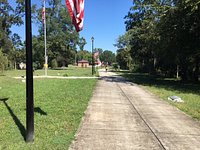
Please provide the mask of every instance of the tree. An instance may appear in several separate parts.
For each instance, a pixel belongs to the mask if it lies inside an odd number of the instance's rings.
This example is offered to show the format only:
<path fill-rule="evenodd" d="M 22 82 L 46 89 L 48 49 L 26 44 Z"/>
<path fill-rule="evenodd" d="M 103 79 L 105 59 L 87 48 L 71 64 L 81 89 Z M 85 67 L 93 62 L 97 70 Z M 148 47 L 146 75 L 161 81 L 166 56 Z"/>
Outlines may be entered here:
<path fill-rule="evenodd" d="M 130 69 L 131 67 L 132 59 L 130 53 L 129 37 L 127 33 L 126 34 L 118 37 L 116 45 L 115 43 L 114 46 L 116 46 L 118 48 L 116 56 L 116 60 L 120 66 L 121 69 Z"/>
<path fill-rule="evenodd" d="M 103 49 L 101 48 L 94 48 L 93 52 L 95 53 L 96 52 L 100 53 L 99 54 L 100 56 L 103 52 Z"/>
<path fill-rule="evenodd" d="M 85 60 L 89 60 L 87 61 L 92 62 L 92 54 L 89 52 L 85 50 L 81 51 L 78 51 L 77 54 L 77 59 L 79 60 L 83 60 L 81 59 Z"/>
<path fill-rule="evenodd" d="M 199 67 L 199 62 L 200 36 L 198 32 L 200 28 L 199 23 L 200 22 L 198 18 L 199 16 L 199 5 L 198 1 L 175 1 L 176 7 L 170 9 L 166 15 L 161 18 L 159 25 L 159 32 L 161 36 L 161 42 L 166 44 L 162 44 L 163 46 L 163 51 L 168 51 L 168 53 L 164 53 L 166 57 L 170 57 L 172 61 L 171 61 L 170 65 L 179 66 L 180 70 L 180 73 L 182 80 L 194 79 L 192 80 L 198 81 Z"/>
<path fill-rule="evenodd" d="M 33 62 L 36 64 L 38 65 L 34 67 L 37 67 L 34 69 L 39 69 L 43 68 L 43 65 L 45 61 L 44 60 L 44 42 L 43 37 L 35 36 L 34 35 L 32 39 L 32 43 L 33 55 L 32 53 L 33 57 Z"/>
<path fill-rule="evenodd" d="M 164 0 L 135 0 L 127 16 L 125 16 L 126 21 L 125 21 L 127 32 L 126 34 L 129 35 L 127 39 L 130 47 L 130 54 L 135 63 L 143 70 L 150 73 L 153 72 L 155 73 L 158 72 L 162 75 L 173 77 L 180 72 L 182 80 L 194 79 L 198 81 L 200 61 L 199 63 L 200 38 L 199 29 L 200 31 L 199 9 L 200 5 L 199 0 Z M 121 42 L 120 44 L 125 44 Z"/>
<path fill-rule="evenodd" d="M 11 37 L 12 33 L 10 29 L 13 25 L 17 25 L 18 26 L 23 24 L 22 15 L 23 15 L 22 12 L 23 9 L 22 0 L 18 0 L 16 1 L 17 5 L 15 9 L 8 3 L 8 0 L 3 0 L 5 1 L 0 1 L 0 35 L 0 47 L 4 53 L 8 53 L 11 45 L 12 45 L 11 41 Z"/>
<path fill-rule="evenodd" d="M 85 38 L 82 37 L 80 38 L 79 39 L 78 43 L 77 43 L 80 49 L 80 50 L 84 50 L 84 47 L 87 43 L 85 39 Z"/>
<path fill-rule="evenodd" d="M 100 56 L 100 60 L 105 63 L 109 63 L 107 64 L 110 65 L 114 62 L 115 62 L 115 55 L 112 51 L 107 50 L 103 51 L 103 52 Z"/>
<path fill-rule="evenodd" d="M 51 0 L 47 2 L 49 4 L 47 8 L 46 9 L 46 14 L 47 36 L 47 42 L 48 62 L 52 62 L 52 60 L 57 61 L 58 67 L 64 66 L 68 66 L 69 63 L 73 63 L 76 52 L 76 46 L 78 43 L 79 39 L 79 35 L 75 30 L 73 27 L 69 14 L 66 8 L 66 6 L 62 5 L 61 1 L 59 0 Z M 42 12 L 42 8 L 41 8 L 37 10 L 37 17 L 38 15 L 37 21 L 40 27 L 39 28 L 39 35 L 36 37 L 34 37 L 33 41 L 34 61 L 40 63 L 40 66 L 43 66 L 44 60 L 44 33 L 42 20 L 41 16 Z M 50 68 L 51 66 L 52 63 L 50 63 Z"/>
<path fill-rule="evenodd" d="M 23 24 L 24 23 L 23 21 L 24 11 L 25 9 L 24 0 L 18 0 L 12 1 L 12 4 L 15 4 L 13 5 L 11 5 L 8 0 L 2 0 L 4 1 L 0 1 L 0 48 L 2 51 L 3 55 L 6 55 L 7 57 L 8 62 L 9 66 L 12 69 L 14 65 L 16 69 L 17 60 L 19 59 L 21 51 L 17 51 L 19 50 L 23 47 L 22 43 L 21 38 L 18 34 L 14 33 L 12 33 L 11 28 L 13 26 L 19 26 Z"/>
<path fill-rule="evenodd" d="M 5 69 L 6 69 L 8 65 L 8 61 L 7 57 L 3 54 L 2 49 L 0 49 L 0 69 L 2 73 Z"/>

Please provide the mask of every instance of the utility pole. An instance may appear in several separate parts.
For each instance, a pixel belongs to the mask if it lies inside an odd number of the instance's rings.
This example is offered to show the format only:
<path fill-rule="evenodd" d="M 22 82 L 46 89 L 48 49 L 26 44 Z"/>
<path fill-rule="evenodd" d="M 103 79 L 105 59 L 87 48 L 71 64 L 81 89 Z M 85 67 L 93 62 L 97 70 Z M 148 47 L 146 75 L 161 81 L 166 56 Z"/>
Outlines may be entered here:
<path fill-rule="evenodd" d="M 47 76 L 48 68 L 48 59 L 47 52 L 47 48 L 46 43 L 47 45 L 46 38 L 46 5 L 44 4 L 46 4 L 45 0 L 43 2 L 43 10 L 42 14 L 43 12 L 42 17 L 43 17 L 42 20 L 43 18 L 44 32 L 44 39 L 45 53 L 45 62 L 44 66 L 45 70 L 45 76 Z"/>
<path fill-rule="evenodd" d="M 26 0 L 25 3 L 26 24 L 26 142 L 33 142 L 34 140 L 34 106 L 33 89 L 33 74 L 32 57 L 32 33 L 31 16 L 31 0 Z"/>
<path fill-rule="evenodd" d="M 92 42 L 92 75 L 94 75 L 94 51 L 93 53 L 94 47 L 94 37 L 91 38 Z"/>

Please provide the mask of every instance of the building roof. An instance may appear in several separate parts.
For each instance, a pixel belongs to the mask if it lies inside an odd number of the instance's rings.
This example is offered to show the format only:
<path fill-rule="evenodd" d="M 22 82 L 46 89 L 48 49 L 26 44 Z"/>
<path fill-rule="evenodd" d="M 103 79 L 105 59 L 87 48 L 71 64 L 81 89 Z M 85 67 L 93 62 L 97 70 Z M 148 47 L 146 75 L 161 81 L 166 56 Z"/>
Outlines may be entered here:
<path fill-rule="evenodd" d="M 86 60 L 81 60 L 79 61 L 77 62 L 79 63 L 90 63 Z"/>

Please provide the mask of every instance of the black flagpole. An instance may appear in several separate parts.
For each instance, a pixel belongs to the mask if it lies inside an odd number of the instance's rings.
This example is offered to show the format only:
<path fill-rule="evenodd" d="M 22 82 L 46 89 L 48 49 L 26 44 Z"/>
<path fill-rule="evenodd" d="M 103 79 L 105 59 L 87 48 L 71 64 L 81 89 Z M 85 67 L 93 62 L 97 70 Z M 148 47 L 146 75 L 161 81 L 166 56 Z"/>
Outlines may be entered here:
<path fill-rule="evenodd" d="M 33 89 L 33 75 L 32 58 L 32 35 L 31 18 L 31 0 L 25 0 L 25 4 L 26 22 L 26 142 L 33 142 L 34 138 L 34 106 Z"/>

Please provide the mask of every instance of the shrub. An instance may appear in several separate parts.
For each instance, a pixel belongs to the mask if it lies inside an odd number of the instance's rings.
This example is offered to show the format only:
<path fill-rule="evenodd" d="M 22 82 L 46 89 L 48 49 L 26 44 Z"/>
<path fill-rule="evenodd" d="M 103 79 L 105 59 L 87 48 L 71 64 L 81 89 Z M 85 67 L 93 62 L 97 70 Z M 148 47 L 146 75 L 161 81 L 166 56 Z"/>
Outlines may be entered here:
<path fill-rule="evenodd" d="M 68 77 L 68 74 L 66 73 L 62 75 L 65 77 Z"/>
<path fill-rule="evenodd" d="M 118 64 L 117 63 L 113 63 L 112 65 L 114 70 L 117 71 L 118 67 Z"/>
<path fill-rule="evenodd" d="M 3 54 L 2 50 L 0 48 L 0 71 L 3 72 L 8 66 L 8 61 L 7 57 Z"/>
<path fill-rule="evenodd" d="M 58 67 L 58 64 L 56 59 L 53 59 L 51 62 L 51 66 L 53 69 Z"/>

